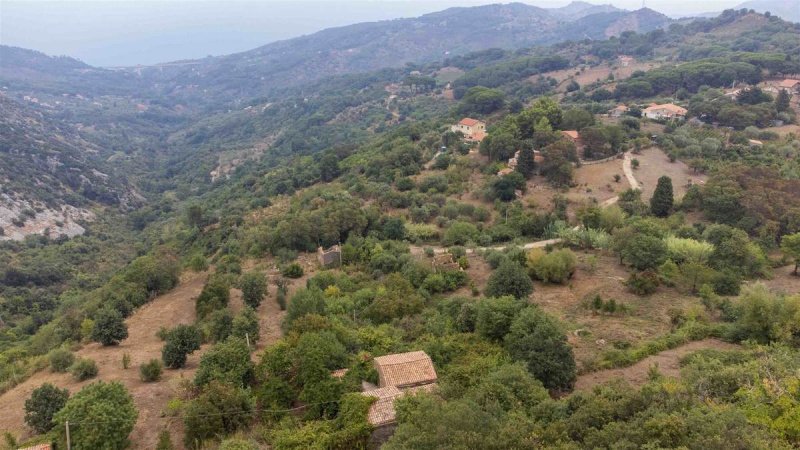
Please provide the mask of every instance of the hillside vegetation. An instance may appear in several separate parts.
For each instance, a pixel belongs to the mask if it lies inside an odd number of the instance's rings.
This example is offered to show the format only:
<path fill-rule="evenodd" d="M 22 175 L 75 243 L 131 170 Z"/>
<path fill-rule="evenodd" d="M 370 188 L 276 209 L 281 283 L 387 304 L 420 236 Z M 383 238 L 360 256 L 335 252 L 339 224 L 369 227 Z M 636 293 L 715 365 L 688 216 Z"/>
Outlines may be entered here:
<path fill-rule="evenodd" d="M 15 133 L 2 136 L 12 154 L 3 188 L 52 207 L 73 203 L 96 214 L 83 235 L 71 239 L 34 236 L 0 245 L 0 420 L 10 448 L 44 441 L 64 446 L 67 420 L 74 448 L 370 448 L 407 449 L 468 448 L 794 448 L 800 444 L 798 385 L 800 381 L 800 149 L 797 95 L 777 87 L 800 72 L 800 27 L 743 9 L 662 29 L 652 12 L 585 11 L 580 4 L 552 11 L 515 4 L 450 10 L 414 19 L 336 29 L 239 54 L 156 69 L 107 71 L 18 49 L 0 78 L 7 86 L 0 103 Z M 424 351 L 436 372 L 435 380 L 388 400 L 395 424 L 390 433 L 375 433 L 376 387 L 387 380 L 377 357 Z M 548 34 L 584 23 L 587 33 L 607 33 L 615 15 L 631 16 L 646 32 L 536 46 L 521 30 L 534 25 Z M 388 63 L 388 39 L 409 48 L 408 65 Z M 78 183 L 40 162 L 55 159 L 87 176 Z M 465 117 L 486 123 L 486 135 L 452 130 Z M 680 116 L 656 116 L 651 105 L 667 103 Z M 43 187 L 16 176 L 13 170 L 50 180 Z M 336 246 L 328 265 L 318 263 L 318 249 Z M 430 30 L 464 29 L 437 40 Z M 466 28 L 487 39 L 473 48 Z"/>

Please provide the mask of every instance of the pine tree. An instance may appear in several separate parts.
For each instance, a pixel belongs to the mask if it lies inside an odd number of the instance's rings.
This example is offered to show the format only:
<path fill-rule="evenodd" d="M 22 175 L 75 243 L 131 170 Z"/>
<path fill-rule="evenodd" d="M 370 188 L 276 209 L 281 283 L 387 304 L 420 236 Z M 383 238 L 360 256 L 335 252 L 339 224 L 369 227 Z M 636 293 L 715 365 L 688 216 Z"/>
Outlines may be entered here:
<path fill-rule="evenodd" d="M 650 202 L 650 209 L 653 214 L 658 217 L 666 217 L 672 208 L 674 203 L 672 181 L 670 177 L 666 176 L 662 176 L 658 180 L 656 188 Z"/>
<path fill-rule="evenodd" d="M 775 107 L 778 112 L 784 112 L 789 110 L 790 106 L 790 96 L 786 89 L 781 89 L 777 96 L 775 100 Z"/>
<path fill-rule="evenodd" d="M 520 173 L 528 179 L 533 173 L 535 169 L 535 165 L 534 154 L 533 150 L 529 148 L 523 148 L 520 152 L 518 157 L 516 169 Z"/>

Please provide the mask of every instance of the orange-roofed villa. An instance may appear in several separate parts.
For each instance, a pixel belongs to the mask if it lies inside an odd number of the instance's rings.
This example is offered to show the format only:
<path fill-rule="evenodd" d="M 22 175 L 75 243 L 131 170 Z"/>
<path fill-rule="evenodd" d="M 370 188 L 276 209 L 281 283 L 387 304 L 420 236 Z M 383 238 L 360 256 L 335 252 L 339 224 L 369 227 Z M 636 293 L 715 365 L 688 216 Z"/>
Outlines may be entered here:
<path fill-rule="evenodd" d="M 481 141 L 486 135 L 486 124 L 482 121 L 471 118 L 464 118 L 450 128 L 452 132 L 461 132 L 468 141 Z"/>

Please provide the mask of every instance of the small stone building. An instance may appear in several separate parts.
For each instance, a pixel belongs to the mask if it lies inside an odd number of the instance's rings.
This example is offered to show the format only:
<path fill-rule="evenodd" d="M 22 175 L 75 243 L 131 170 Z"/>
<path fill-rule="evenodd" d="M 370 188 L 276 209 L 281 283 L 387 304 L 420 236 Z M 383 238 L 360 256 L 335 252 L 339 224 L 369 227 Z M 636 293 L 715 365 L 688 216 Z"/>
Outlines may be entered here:
<path fill-rule="evenodd" d="M 317 257 L 319 264 L 322 268 L 331 267 L 331 266 L 340 265 L 341 261 L 341 249 L 339 245 L 335 245 L 327 249 L 323 249 L 323 247 L 318 247 L 317 253 Z"/>

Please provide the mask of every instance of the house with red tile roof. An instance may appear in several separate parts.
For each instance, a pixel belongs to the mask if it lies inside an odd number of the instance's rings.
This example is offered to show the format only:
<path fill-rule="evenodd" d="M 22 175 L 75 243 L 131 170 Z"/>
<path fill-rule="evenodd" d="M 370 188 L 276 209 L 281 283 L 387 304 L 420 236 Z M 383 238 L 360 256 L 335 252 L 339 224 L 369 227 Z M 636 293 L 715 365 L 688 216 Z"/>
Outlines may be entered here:
<path fill-rule="evenodd" d="M 684 108 L 669 102 L 668 104 L 654 104 L 642 110 L 643 116 L 652 119 L 660 120 L 661 119 L 666 119 L 685 118 L 688 111 Z"/>
<path fill-rule="evenodd" d="M 452 132 L 460 132 L 464 135 L 466 140 L 480 142 L 486 135 L 486 124 L 479 120 L 471 118 L 464 118 L 450 128 Z"/>

